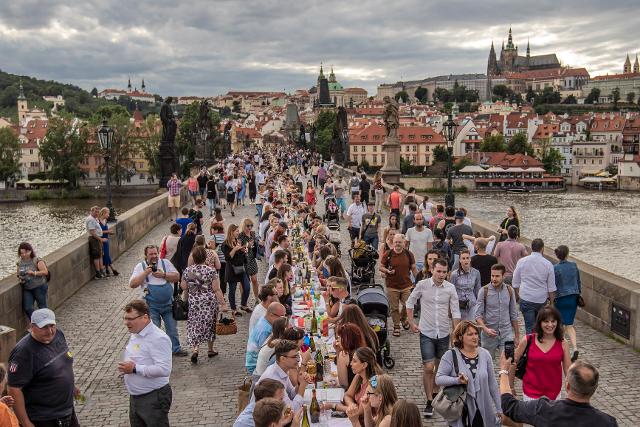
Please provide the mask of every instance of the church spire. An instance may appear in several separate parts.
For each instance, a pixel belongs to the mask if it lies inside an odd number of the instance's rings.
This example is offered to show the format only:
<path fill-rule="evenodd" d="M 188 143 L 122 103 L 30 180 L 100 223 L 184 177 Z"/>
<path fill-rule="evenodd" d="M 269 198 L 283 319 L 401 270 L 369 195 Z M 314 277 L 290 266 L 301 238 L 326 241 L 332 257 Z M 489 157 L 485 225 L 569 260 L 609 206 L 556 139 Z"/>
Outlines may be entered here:
<path fill-rule="evenodd" d="M 633 67 L 633 72 L 635 73 L 639 73 L 640 71 L 640 64 L 638 59 L 638 55 L 636 53 L 635 61 Z"/>
<path fill-rule="evenodd" d="M 627 74 L 631 73 L 631 64 L 628 52 L 626 58 L 624 65 L 623 72 L 625 74 Z"/>
<path fill-rule="evenodd" d="M 334 73 L 333 66 L 331 66 L 331 69 L 329 77 L 329 82 L 331 83 L 335 83 L 337 81 Z"/>
<path fill-rule="evenodd" d="M 142 92 L 145 92 L 146 90 L 145 81 L 144 83 L 144 79 L 143 77 L 142 82 L 141 88 Z"/>
<path fill-rule="evenodd" d="M 127 87 L 129 92 L 131 92 L 132 87 L 130 77 L 128 79 L 128 83 Z"/>
<path fill-rule="evenodd" d="M 26 100 L 26 99 L 23 88 L 22 79 L 20 79 L 19 84 L 19 94 L 17 99 L 20 100 Z"/>
<path fill-rule="evenodd" d="M 530 43 L 529 38 L 527 42 L 526 56 L 529 57 L 530 57 Z"/>
<path fill-rule="evenodd" d="M 512 34 L 512 30 L 510 26 L 508 36 L 507 49 L 512 49 L 514 48 Z"/>

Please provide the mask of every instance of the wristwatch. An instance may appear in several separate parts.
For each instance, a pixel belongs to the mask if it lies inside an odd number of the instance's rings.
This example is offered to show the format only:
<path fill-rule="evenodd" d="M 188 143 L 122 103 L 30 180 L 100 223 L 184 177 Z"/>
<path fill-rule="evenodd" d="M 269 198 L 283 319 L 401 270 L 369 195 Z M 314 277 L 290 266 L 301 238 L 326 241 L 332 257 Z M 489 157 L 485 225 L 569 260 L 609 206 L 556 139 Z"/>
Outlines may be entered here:
<path fill-rule="evenodd" d="M 503 375 L 509 375 L 509 371 L 505 370 L 501 370 L 498 372 L 498 376 Z"/>

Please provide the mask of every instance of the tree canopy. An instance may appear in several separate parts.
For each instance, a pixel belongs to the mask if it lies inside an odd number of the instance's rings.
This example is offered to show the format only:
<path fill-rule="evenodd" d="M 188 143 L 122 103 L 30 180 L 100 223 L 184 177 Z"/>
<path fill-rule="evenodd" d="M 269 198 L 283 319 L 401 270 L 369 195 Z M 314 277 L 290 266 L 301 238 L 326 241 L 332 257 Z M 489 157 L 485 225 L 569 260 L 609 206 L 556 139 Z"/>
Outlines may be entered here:
<path fill-rule="evenodd" d="M 519 132 L 510 139 L 507 145 L 506 150 L 509 154 L 522 154 L 533 155 L 533 149 L 527 140 L 527 136 L 525 133 Z"/>
<path fill-rule="evenodd" d="M 20 167 L 21 149 L 19 139 L 12 129 L 8 128 L 2 128 L 0 131 L 0 181 L 11 181 L 20 175 Z"/>
<path fill-rule="evenodd" d="M 506 151 L 506 147 L 503 136 L 500 134 L 493 136 L 487 136 L 483 141 L 480 147 L 480 151 L 485 152 L 502 152 Z"/>
<path fill-rule="evenodd" d="M 54 117 L 49 120 L 46 136 L 40 146 L 40 153 L 43 159 L 50 167 L 50 174 L 52 178 L 61 180 L 65 179 L 69 181 L 69 185 L 74 188 L 78 186 L 78 182 L 85 174 L 80 166 L 89 150 L 88 143 L 89 131 L 88 127 L 80 126 L 78 121 L 68 115 L 62 115 L 58 117 Z"/>

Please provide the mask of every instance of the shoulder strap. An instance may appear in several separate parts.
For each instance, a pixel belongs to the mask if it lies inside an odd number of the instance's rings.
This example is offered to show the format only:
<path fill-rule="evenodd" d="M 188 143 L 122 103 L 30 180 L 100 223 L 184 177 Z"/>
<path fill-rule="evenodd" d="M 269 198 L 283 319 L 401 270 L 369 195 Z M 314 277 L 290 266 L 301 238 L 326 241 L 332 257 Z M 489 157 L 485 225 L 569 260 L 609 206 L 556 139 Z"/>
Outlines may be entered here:
<path fill-rule="evenodd" d="M 486 308 L 488 292 L 489 289 L 488 288 L 489 285 L 486 285 L 482 288 L 484 288 L 483 300 L 484 304 L 484 309 L 486 313 Z"/>
<path fill-rule="evenodd" d="M 143 271 L 146 270 L 146 263 L 147 262 L 143 261 L 139 264 L 141 264 Z M 148 281 L 147 275 L 145 275 L 144 283 L 148 285 L 149 282 Z"/>
<path fill-rule="evenodd" d="M 460 375 L 459 374 L 459 369 L 457 353 L 455 349 L 451 349 L 452 356 L 454 368 L 456 376 Z"/>

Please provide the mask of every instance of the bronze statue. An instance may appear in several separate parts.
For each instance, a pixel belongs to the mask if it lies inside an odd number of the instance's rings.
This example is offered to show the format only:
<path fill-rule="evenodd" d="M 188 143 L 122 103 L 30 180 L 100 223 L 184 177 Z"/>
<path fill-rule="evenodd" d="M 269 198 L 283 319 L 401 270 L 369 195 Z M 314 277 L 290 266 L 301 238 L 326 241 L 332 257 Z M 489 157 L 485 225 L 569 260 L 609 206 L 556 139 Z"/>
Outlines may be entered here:
<path fill-rule="evenodd" d="M 231 133 L 232 125 L 231 121 L 228 121 L 225 125 L 223 133 L 223 139 L 224 143 L 223 150 L 223 156 L 227 156 L 232 152 L 231 145 Z"/>
<path fill-rule="evenodd" d="M 211 121 L 209 105 L 207 100 L 205 100 L 200 104 L 199 111 L 199 129 L 205 129 L 209 132 L 212 124 Z"/>
<path fill-rule="evenodd" d="M 336 122 L 333 130 L 331 151 L 335 162 L 339 164 L 344 165 L 349 162 L 348 135 L 348 121 L 346 109 L 342 106 L 338 108 L 336 116 Z"/>
<path fill-rule="evenodd" d="M 298 140 L 298 145 L 299 143 L 300 148 L 306 148 L 306 132 L 304 124 L 300 124 Z"/>
<path fill-rule="evenodd" d="M 177 127 L 174 115 L 173 110 L 171 106 L 173 99 L 172 97 L 167 97 L 161 108 L 160 114 L 160 118 L 162 123 L 163 129 L 162 136 L 162 140 L 172 144 L 175 142 L 176 133 Z"/>
<path fill-rule="evenodd" d="M 397 133 L 399 125 L 399 105 L 396 100 L 388 96 L 383 97 L 384 105 L 384 121 L 386 132 L 386 136 L 389 138 L 397 138 Z"/>

